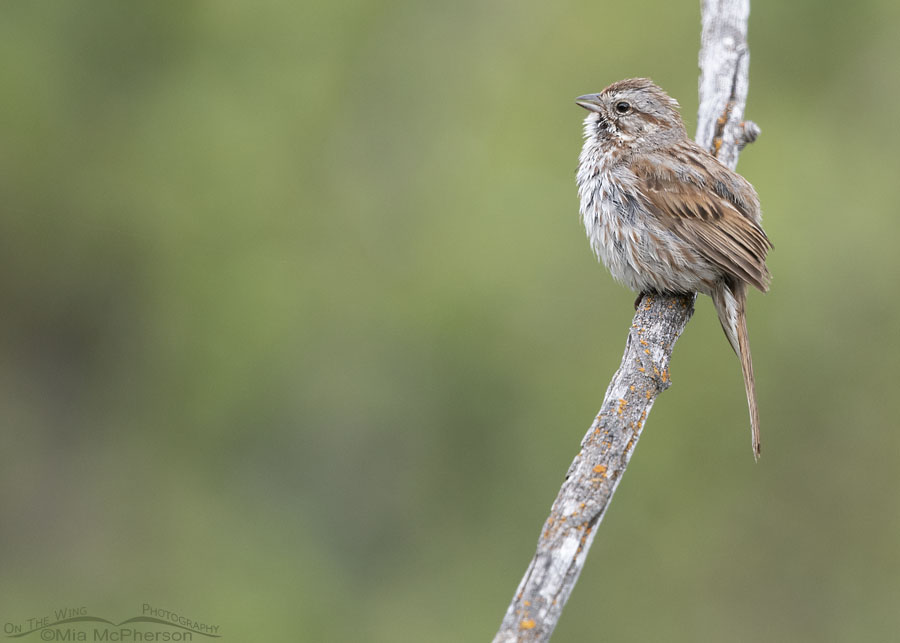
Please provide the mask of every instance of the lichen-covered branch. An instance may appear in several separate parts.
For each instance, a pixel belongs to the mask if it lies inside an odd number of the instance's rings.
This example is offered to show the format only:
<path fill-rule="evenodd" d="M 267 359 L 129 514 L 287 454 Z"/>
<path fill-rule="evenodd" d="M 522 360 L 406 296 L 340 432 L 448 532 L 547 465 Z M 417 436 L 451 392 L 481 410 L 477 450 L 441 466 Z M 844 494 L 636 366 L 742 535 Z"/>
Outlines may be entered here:
<path fill-rule="evenodd" d="M 647 297 L 641 302 L 628 335 L 622 363 L 609 385 L 600 411 L 582 442 L 580 451 L 573 462 L 540 536 L 537 551 L 522 580 L 494 641 L 548 641 L 579 575 L 598 526 L 621 479 L 654 401 L 659 393 L 670 385 L 668 366 L 673 346 L 693 312 L 693 297 Z"/>
<path fill-rule="evenodd" d="M 657 395 L 670 386 L 668 366 L 675 343 L 693 313 L 694 296 L 645 296 L 636 313 L 627 338 L 622 362 L 609 385 L 600 411 L 586 434 L 542 529 L 536 552 L 523 577 L 494 639 L 495 643 L 517 641 L 548 641 L 580 574 L 599 525 L 627 466 Z M 746 37 L 749 0 L 702 0 L 702 27 L 700 95 L 697 141 L 716 153 L 723 162 L 734 170 L 740 149 L 759 135 L 759 127 L 742 119 L 748 88 L 749 54 Z"/>

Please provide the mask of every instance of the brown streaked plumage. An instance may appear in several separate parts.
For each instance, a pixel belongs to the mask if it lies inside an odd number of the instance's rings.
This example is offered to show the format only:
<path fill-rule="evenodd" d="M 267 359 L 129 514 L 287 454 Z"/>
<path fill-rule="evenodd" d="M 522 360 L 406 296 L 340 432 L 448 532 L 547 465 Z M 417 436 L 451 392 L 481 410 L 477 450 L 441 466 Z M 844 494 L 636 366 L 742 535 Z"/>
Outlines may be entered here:
<path fill-rule="evenodd" d="M 758 197 L 751 184 L 688 138 L 675 101 L 649 79 L 637 78 L 616 82 L 599 93 L 580 97 L 575 102 L 589 111 L 584 123 L 585 141 L 580 157 L 577 179 L 583 219 L 593 249 L 617 280 L 640 292 L 701 292 L 711 296 L 724 331 L 741 362 L 750 413 L 754 457 L 760 456 L 758 413 L 745 313 L 747 284 L 767 292 L 770 276 L 764 261 L 771 244 L 762 228 Z"/>

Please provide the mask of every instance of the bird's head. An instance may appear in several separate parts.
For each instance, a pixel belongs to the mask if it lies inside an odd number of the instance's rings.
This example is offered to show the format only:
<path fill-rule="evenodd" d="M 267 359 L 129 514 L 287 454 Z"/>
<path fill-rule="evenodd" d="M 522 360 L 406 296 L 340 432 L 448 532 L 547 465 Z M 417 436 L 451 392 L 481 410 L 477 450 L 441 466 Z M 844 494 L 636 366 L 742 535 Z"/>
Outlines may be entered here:
<path fill-rule="evenodd" d="M 578 97 L 575 102 L 589 112 L 584 122 L 585 138 L 596 139 L 602 143 L 607 141 L 628 147 L 651 147 L 667 144 L 676 139 L 686 136 L 686 131 L 678 110 L 678 102 L 650 80 L 645 78 L 631 78 L 613 83 L 597 94 L 589 94 Z"/>

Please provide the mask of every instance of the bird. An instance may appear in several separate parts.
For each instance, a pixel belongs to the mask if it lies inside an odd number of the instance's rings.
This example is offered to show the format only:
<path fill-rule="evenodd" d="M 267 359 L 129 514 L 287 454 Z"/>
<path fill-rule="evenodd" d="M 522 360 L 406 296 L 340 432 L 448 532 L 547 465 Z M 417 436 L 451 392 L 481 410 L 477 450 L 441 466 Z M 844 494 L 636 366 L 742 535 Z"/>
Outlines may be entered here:
<path fill-rule="evenodd" d="M 584 139 L 576 175 L 581 215 L 591 247 L 616 280 L 639 293 L 635 307 L 644 293 L 702 293 L 711 297 L 725 335 L 740 360 L 750 416 L 752 453 L 757 461 L 761 452 L 758 404 L 746 320 L 746 302 L 748 285 L 767 293 L 772 278 L 764 260 L 773 246 L 761 225 L 760 203 L 754 186 L 688 137 L 676 100 L 648 78 L 630 78 L 613 83 L 599 93 L 580 96 L 574 102 L 588 112 L 584 120 Z"/>

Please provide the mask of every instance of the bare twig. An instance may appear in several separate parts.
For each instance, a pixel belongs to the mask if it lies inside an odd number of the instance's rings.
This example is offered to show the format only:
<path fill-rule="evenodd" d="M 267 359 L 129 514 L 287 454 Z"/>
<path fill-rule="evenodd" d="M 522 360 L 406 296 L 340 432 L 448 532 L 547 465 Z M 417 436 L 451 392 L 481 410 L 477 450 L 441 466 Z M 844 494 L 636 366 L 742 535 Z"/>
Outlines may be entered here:
<path fill-rule="evenodd" d="M 668 366 L 673 347 L 693 312 L 694 296 L 645 296 L 636 313 L 627 338 L 623 359 L 608 388 L 600 411 L 581 444 L 581 449 L 571 465 L 539 538 L 537 551 L 515 593 L 494 642 L 548 641 L 580 574 L 599 525 L 630 458 L 657 395 L 669 386 Z M 748 89 L 749 52 L 746 39 L 749 0 L 702 0 L 701 89 L 696 141 L 715 152 L 722 161 L 734 170 L 740 149 L 760 133 L 755 123 L 741 121 Z"/>

